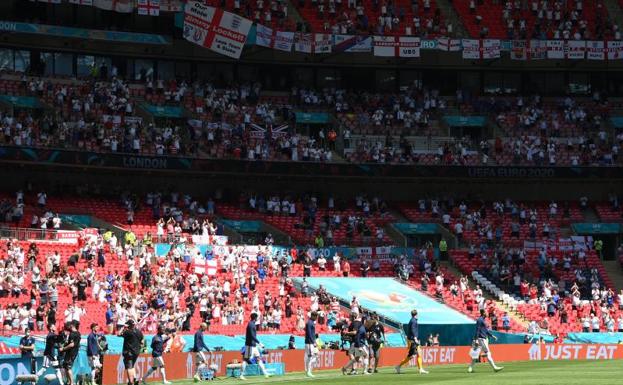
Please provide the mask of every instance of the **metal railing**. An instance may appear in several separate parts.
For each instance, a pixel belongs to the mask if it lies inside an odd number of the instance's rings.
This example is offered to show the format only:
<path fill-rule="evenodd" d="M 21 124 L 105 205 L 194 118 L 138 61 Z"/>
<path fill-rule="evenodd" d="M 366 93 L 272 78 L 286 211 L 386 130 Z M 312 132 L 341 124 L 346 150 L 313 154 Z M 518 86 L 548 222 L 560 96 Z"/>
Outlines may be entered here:
<path fill-rule="evenodd" d="M 55 230 L 48 229 L 30 228 L 20 228 L 4 227 L 0 227 L 0 238 L 9 239 L 16 239 L 21 241 L 34 240 L 53 240 L 51 241 L 59 240 L 59 231 Z"/>

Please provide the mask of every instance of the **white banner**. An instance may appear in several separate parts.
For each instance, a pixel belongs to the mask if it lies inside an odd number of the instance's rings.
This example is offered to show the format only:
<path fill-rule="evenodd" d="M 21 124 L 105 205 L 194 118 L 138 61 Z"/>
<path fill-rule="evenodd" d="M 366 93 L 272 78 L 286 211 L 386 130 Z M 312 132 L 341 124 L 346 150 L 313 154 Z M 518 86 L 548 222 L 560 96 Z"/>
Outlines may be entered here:
<path fill-rule="evenodd" d="M 211 236 L 197 235 L 192 235 L 192 242 L 197 245 L 218 245 L 222 246 L 227 245 L 228 240 L 228 236 L 216 235 Z"/>
<path fill-rule="evenodd" d="M 519 60 L 523 61 L 527 60 L 527 54 L 528 46 L 527 48 L 528 42 L 525 40 L 514 40 L 512 41 L 511 50 L 511 54 L 510 56 L 511 60 Z"/>
<path fill-rule="evenodd" d="M 564 41 L 560 40 L 548 40 L 546 44 L 547 44 L 547 59 L 565 59 L 565 46 Z"/>
<path fill-rule="evenodd" d="M 198 1 L 190 1 L 185 5 L 184 26 L 183 35 L 185 39 L 193 43 L 201 46 L 205 46 L 205 42 L 210 28 L 210 22 L 213 16 L 212 7 L 209 7 Z"/>
<path fill-rule="evenodd" d="M 256 30 L 256 45 L 265 47 L 272 48 L 273 42 L 273 29 L 257 23 Z"/>
<path fill-rule="evenodd" d="M 59 243 L 70 244 L 76 244 L 78 243 L 78 239 L 80 236 L 80 232 L 76 231 L 63 230 L 59 230 L 56 232 L 57 240 Z"/>
<path fill-rule="evenodd" d="M 623 41 L 608 41 L 607 48 L 608 46 L 608 59 L 611 60 L 619 60 L 623 59 Z"/>
<path fill-rule="evenodd" d="M 463 51 L 462 55 L 463 59 L 481 59 L 480 44 L 480 40 L 474 39 L 463 39 L 462 41 Z"/>
<path fill-rule="evenodd" d="M 501 41 L 496 39 L 484 39 L 482 44 L 483 46 L 483 51 L 482 55 L 483 59 L 491 59 L 500 58 L 501 46 Z"/>
<path fill-rule="evenodd" d="M 93 5 L 98 8 L 105 10 L 113 11 L 123 13 L 129 13 L 133 12 L 134 8 L 134 0 L 94 0 Z"/>
<path fill-rule="evenodd" d="M 363 255 L 367 256 L 371 256 L 373 254 L 372 249 L 371 247 L 357 247 L 356 250 L 357 255 L 361 256 Z"/>
<path fill-rule="evenodd" d="M 587 52 L 587 60 L 605 60 L 605 45 L 603 41 L 588 41 L 586 46 Z"/>
<path fill-rule="evenodd" d="M 184 9 L 181 0 L 160 0 L 160 11 L 163 12 L 179 12 L 183 10 Z"/>
<path fill-rule="evenodd" d="M 319 34 L 315 34 L 314 47 L 314 53 L 319 54 L 324 54 L 331 53 L 332 47 L 332 34 Z"/>
<path fill-rule="evenodd" d="M 223 55 L 233 58 L 238 59 L 242 53 L 252 22 L 249 20 L 221 9 L 207 6 L 197 1 L 191 1 L 186 4 L 185 10 L 184 27 L 184 35 L 185 39 L 195 44 L 203 46 Z"/>
<path fill-rule="evenodd" d="M 399 52 L 398 57 L 408 57 L 413 58 L 420 57 L 420 51 L 421 41 L 419 37 L 415 37 L 401 36 L 399 39 Z"/>
<path fill-rule="evenodd" d="M 81 5 L 85 5 L 92 6 L 93 4 L 93 0 L 69 0 L 69 3 Z"/>
<path fill-rule="evenodd" d="M 440 38 L 438 39 L 437 40 L 437 49 L 442 51 L 457 52 L 461 50 L 461 39 Z"/>
<path fill-rule="evenodd" d="M 373 48 L 374 56 L 387 57 L 393 57 L 397 56 L 396 52 L 398 44 L 394 36 L 373 36 Z"/>
<path fill-rule="evenodd" d="M 352 35 L 334 35 L 334 45 L 333 50 L 336 52 L 371 52 L 372 48 L 372 37 L 368 36 Z"/>
<path fill-rule="evenodd" d="M 139 15 L 150 16 L 159 16 L 160 12 L 160 0 L 137 0 L 137 12 Z"/>
<path fill-rule="evenodd" d="M 376 257 L 387 257 L 391 255 L 392 251 L 393 248 L 390 246 L 385 246 L 381 247 L 376 247 L 375 251 L 376 255 Z"/>
<path fill-rule="evenodd" d="M 111 121 L 114 127 L 118 127 L 119 126 L 123 123 L 128 124 L 138 124 L 142 123 L 142 118 L 137 116 L 127 116 L 123 117 L 119 115 L 109 115 L 106 114 L 102 115 L 102 122 L 105 123 Z"/>

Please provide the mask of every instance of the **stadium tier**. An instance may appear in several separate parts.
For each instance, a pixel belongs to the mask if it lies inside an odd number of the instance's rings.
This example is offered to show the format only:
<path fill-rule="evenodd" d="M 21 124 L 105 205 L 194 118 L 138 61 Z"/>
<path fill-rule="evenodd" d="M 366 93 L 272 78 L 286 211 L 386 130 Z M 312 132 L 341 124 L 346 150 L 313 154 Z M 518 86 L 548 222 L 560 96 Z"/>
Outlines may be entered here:
<path fill-rule="evenodd" d="M 559 381 L 542 361 L 582 359 L 586 373 L 597 373 L 596 359 L 623 359 L 623 227 L 623 157 L 623 42 L 618 24 L 623 20 L 623 1 L 609 0 L 47 0 L 0 0 L 0 344 L 0 383 L 131 385 L 172 380 L 182 384 L 225 377 L 288 375 L 284 380 L 298 383 L 297 370 L 312 379 L 318 370 L 333 369 L 349 383 L 406 383 L 412 379 L 388 375 L 413 368 L 433 381 L 462 381 L 456 366 L 445 372 L 434 365 L 459 364 L 476 382 L 489 383 L 479 363 L 489 364 L 499 382 L 516 382 L 522 366 L 539 373 L 538 381 L 526 375 L 520 379 L 529 385 Z M 594 382 L 613 383 L 612 378 L 595 374 Z M 319 375 L 333 382 L 333 372 Z"/>
<path fill-rule="evenodd" d="M 603 39 L 613 35 L 614 31 L 608 19 L 607 11 L 602 0 L 586 1 L 565 1 L 561 0 L 545 1 L 524 1 L 466 0 L 452 2 L 469 32 L 471 36 L 476 37 L 519 39 Z"/>

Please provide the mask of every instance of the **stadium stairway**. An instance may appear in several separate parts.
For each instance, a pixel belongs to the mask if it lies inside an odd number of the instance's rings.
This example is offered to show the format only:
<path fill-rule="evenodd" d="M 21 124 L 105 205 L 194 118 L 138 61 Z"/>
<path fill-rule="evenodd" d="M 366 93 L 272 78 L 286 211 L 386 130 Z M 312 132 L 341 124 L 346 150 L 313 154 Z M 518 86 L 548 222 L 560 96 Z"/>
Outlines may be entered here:
<path fill-rule="evenodd" d="M 292 2 L 293 1 L 288 0 L 287 2 L 287 6 L 288 18 L 289 18 L 294 21 L 298 26 L 299 22 L 302 26 L 305 22 L 305 19 L 301 16 L 296 7 Z M 296 1 L 298 0 L 293 0 Z"/>
<path fill-rule="evenodd" d="M 619 261 L 615 260 L 610 261 L 602 261 L 602 263 L 608 276 L 609 276 L 612 283 L 617 292 L 623 289 L 623 272 Z"/>
<path fill-rule="evenodd" d="M 487 289 L 483 290 L 483 295 L 487 300 L 491 300 L 497 307 L 507 312 L 511 319 L 522 326 L 527 329 L 528 321 L 515 309 L 511 308 L 494 296 Z M 440 265 L 449 272 L 456 277 L 463 275 L 450 261 L 441 261 Z M 475 289 L 475 282 L 472 280 L 468 280 L 468 285 L 472 290 Z"/>
<path fill-rule="evenodd" d="M 453 5 L 451 0 L 437 0 L 436 2 L 437 6 L 445 17 L 448 22 L 452 23 L 454 31 L 453 37 L 462 38 L 468 38 L 469 36 L 467 31 L 461 19 Z"/>
<path fill-rule="evenodd" d="M 608 13 L 609 17 L 613 19 L 612 22 L 613 22 L 620 26 L 623 25 L 623 10 L 621 4 L 619 0 L 604 0 L 604 5 Z"/>
<path fill-rule="evenodd" d="M 596 211 L 592 207 L 588 207 L 587 209 L 582 210 L 582 214 L 584 219 L 584 222 L 589 223 L 598 223 L 602 221 Z"/>

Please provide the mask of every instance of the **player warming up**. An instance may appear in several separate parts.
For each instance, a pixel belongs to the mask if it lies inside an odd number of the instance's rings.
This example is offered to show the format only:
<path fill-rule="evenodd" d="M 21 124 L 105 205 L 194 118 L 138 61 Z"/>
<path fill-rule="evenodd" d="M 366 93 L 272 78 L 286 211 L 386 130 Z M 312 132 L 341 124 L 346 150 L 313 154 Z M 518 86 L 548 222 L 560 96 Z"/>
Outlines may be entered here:
<path fill-rule="evenodd" d="M 242 380 L 246 380 L 244 375 L 247 367 L 251 360 L 255 358 L 262 374 L 263 374 L 265 378 L 269 378 L 270 376 L 265 369 L 258 346 L 258 344 L 261 349 L 263 346 L 257 338 L 256 331 L 256 322 L 258 317 L 258 313 L 251 313 L 249 321 L 246 328 L 244 361 L 243 359 L 240 378 Z"/>
<path fill-rule="evenodd" d="M 312 369 L 316 362 L 318 354 L 318 349 L 316 343 L 316 339 L 315 322 L 317 318 L 317 313 L 314 311 L 312 311 L 308 320 L 305 327 L 305 354 L 304 359 L 305 369 L 307 377 L 315 377 L 312 373 Z"/>
<path fill-rule="evenodd" d="M 408 363 L 412 357 L 417 356 L 417 361 L 418 372 L 421 374 L 428 374 L 428 372 L 423 368 L 423 364 L 421 354 L 420 346 L 418 336 L 418 319 L 417 315 L 418 313 L 416 309 L 411 311 L 412 317 L 409 322 L 407 329 L 407 336 L 408 352 L 406 357 L 395 367 L 396 373 L 400 374 L 402 366 Z"/>
<path fill-rule="evenodd" d="M 477 320 L 476 325 L 476 330 L 474 338 L 475 344 L 476 345 L 475 350 L 479 350 L 486 355 L 487 360 L 495 372 L 501 371 L 504 367 L 498 367 L 495 363 L 490 352 L 489 347 L 488 337 L 492 337 L 495 341 L 498 338 L 492 334 L 489 329 L 486 322 L 485 310 L 481 308 L 480 312 L 480 316 Z M 474 359 L 472 356 L 472 360 L 468 368 L 468 372 L 472 374 L 474 365 L 478 360 L 478 358 Z"/>

